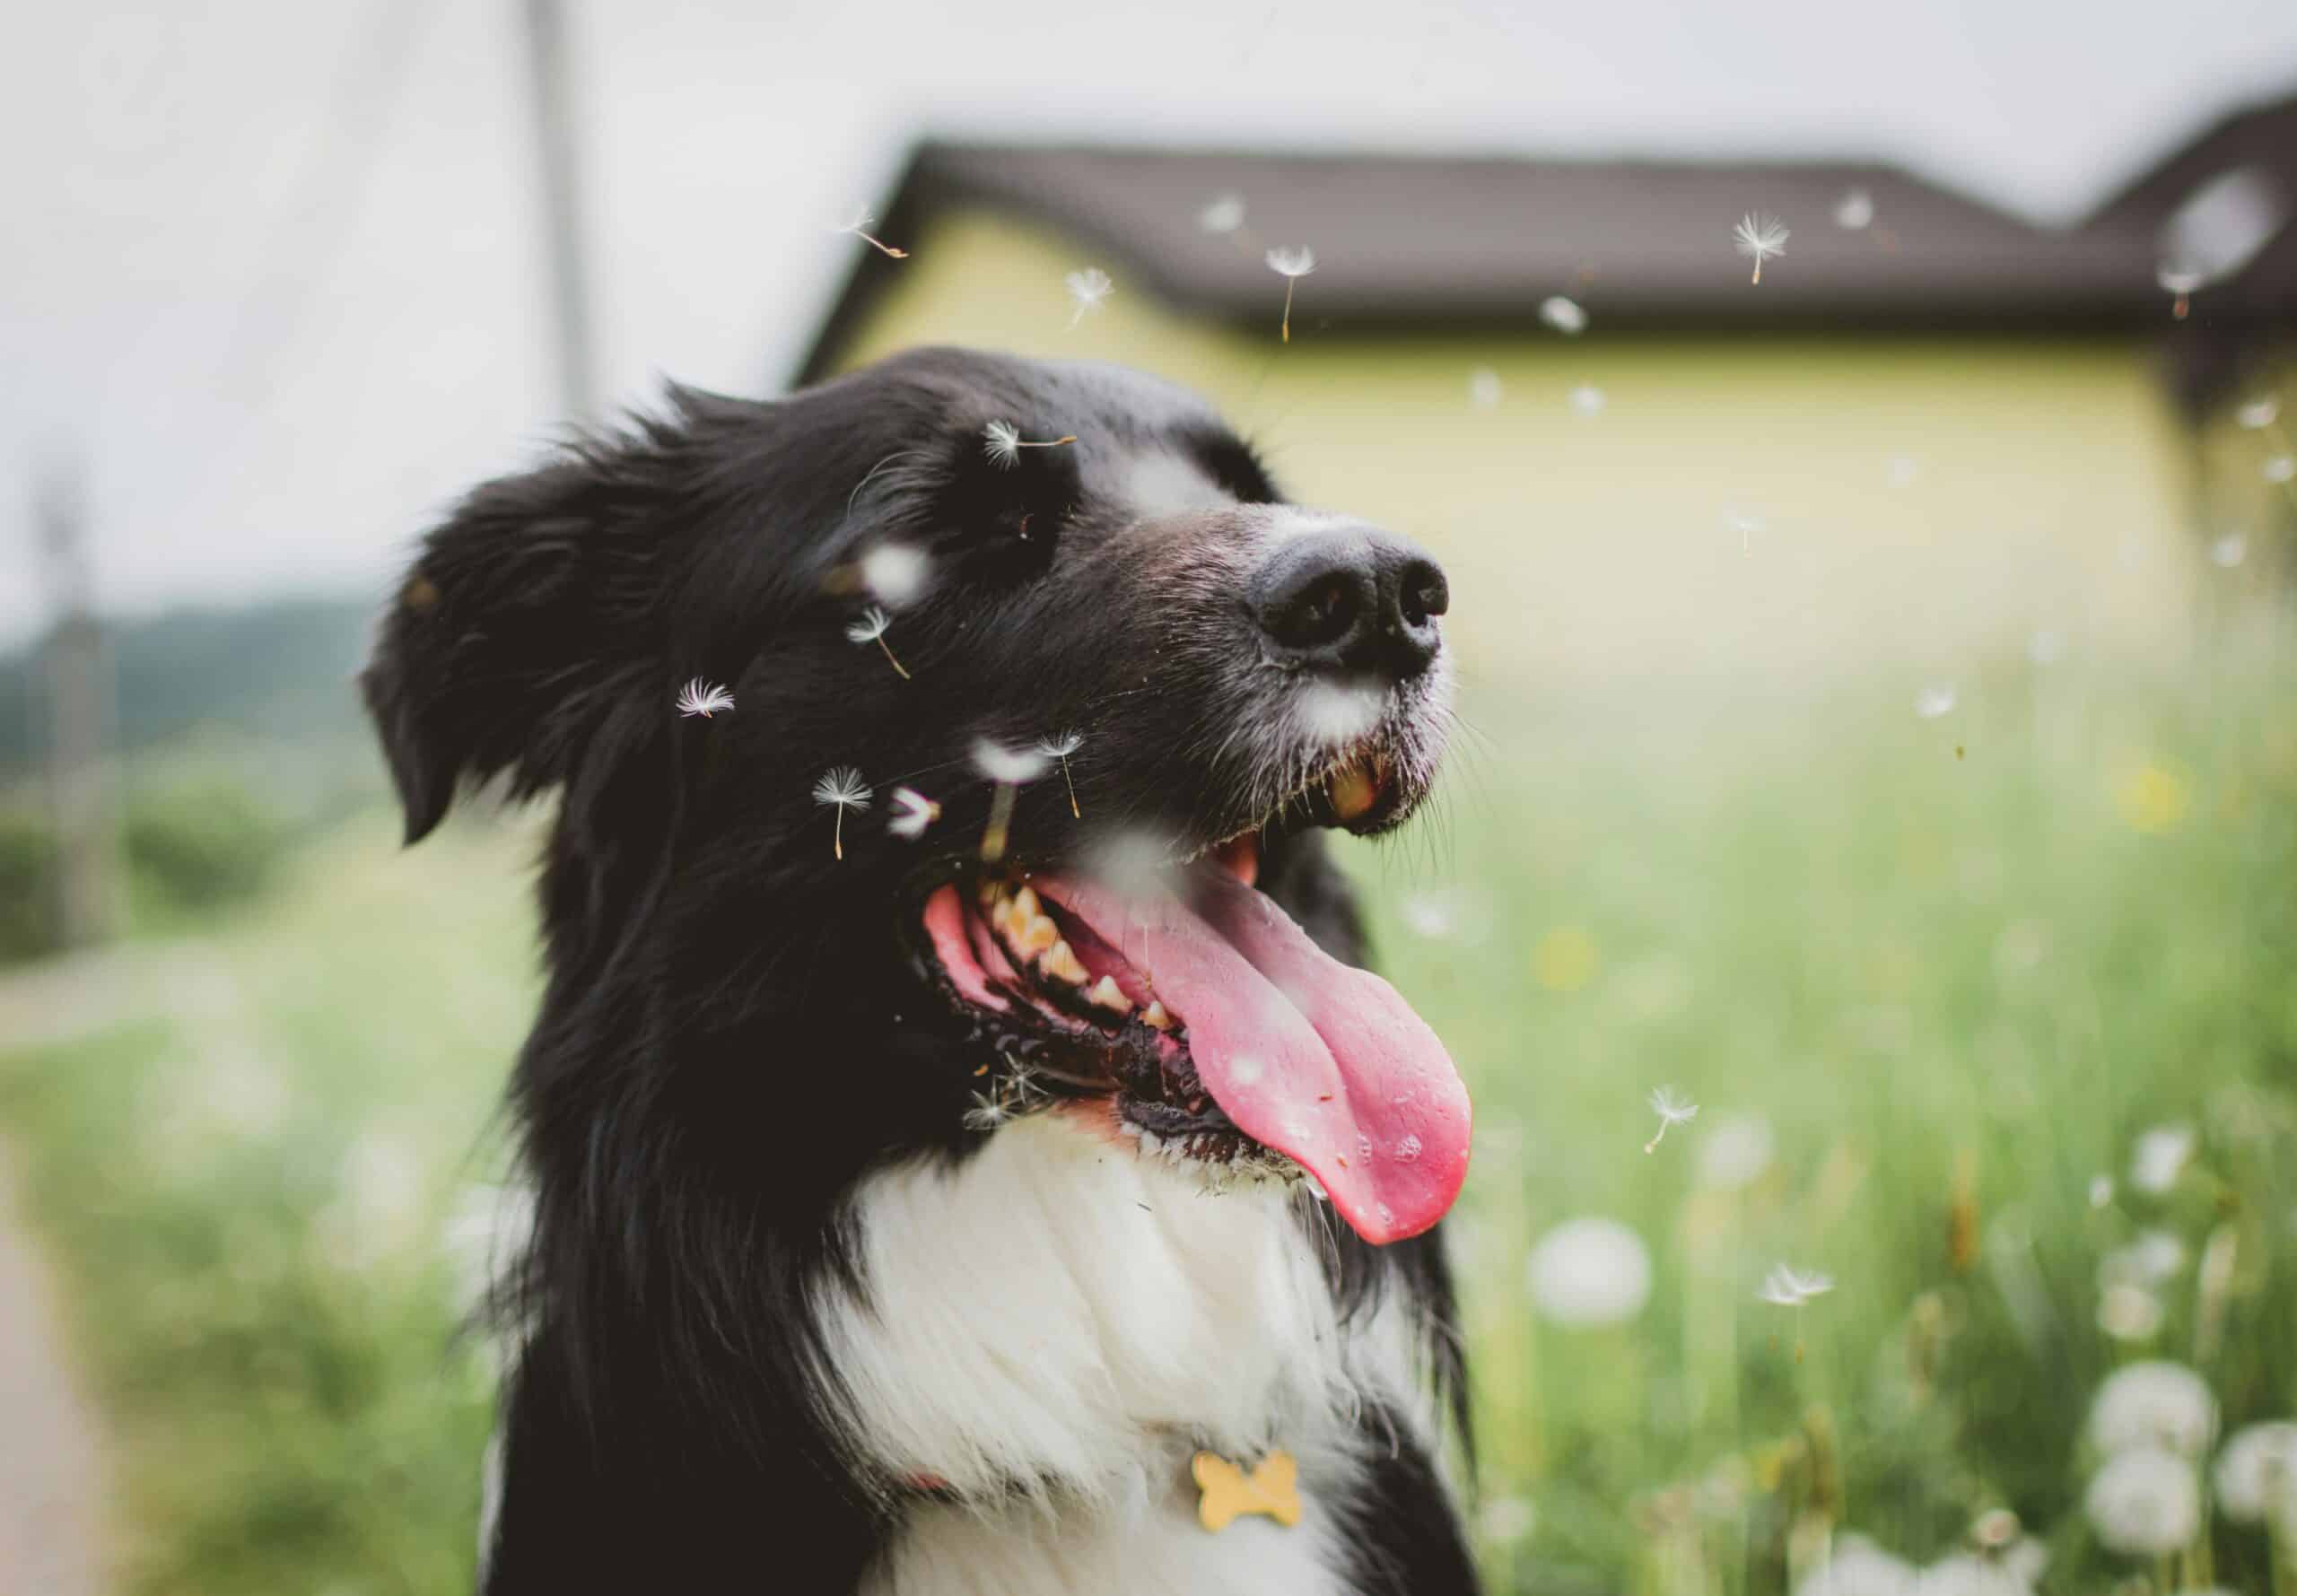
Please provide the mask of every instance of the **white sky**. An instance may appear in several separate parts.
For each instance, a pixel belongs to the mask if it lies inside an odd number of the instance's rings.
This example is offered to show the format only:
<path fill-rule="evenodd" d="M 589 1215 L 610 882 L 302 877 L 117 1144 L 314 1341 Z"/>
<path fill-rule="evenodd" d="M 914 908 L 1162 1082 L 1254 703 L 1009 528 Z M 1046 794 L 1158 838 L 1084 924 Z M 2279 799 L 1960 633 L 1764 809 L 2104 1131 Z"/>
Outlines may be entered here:
<path fill-rule="evenodd" d="M 1393 0 L 1175 0 L 1094 8 L 836 0 L 817 6 L 574 0 L 603 376 L 614 397 L 638 398 L 661 373 L 739 392 L 762 392 L 802 346 L 854 245 L 825 231 L 882 189 L 910 133 L 929 129 L 1027 136 L 1594 153 L 1882 155 L 2043 218 L 2070 217 L 2231 104 L 2297 86 L 2297 6 L 2284 0 L 1999 0 L 1882 8 L 1827 0 L 1732 0 L 1732 4 L 1398 6 Z M 552 405 L 516 0 L 247 0 L 217 8 L 85 1 L 12 10 L 0 63 L 0 643 L 22 637 L 42 605 L 28 503 L 37 462 L 67 449 L 89 462 L 102 600 L 126 610 L 289 591 L 380 591 L 389 567 L 441 501 L 546 436 Z"/>

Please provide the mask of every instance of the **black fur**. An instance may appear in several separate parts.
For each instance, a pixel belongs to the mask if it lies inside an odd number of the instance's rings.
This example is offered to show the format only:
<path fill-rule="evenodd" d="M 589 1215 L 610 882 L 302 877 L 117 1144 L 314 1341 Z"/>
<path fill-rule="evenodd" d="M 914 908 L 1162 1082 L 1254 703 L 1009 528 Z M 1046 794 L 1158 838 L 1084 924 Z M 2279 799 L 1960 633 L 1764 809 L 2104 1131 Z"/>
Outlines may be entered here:
<path fill-rule="evenodd" d="M 520 1349 L 505 1396 L 506 1487 L 485 1588 L 493 1592 L 850 1589 L 899 1524 L 904 1503 L 829 1418 L 811 1377 L 808 1294 L 826 1273 L 858 1274 L 841 1203 L 865 1173 L 896 1158 L 967 1156 L 972 1058 L 965 1024 L 921 978 L 907 931 L 922 885 L 957 869 L 981 837 L 992 794 L 965 763 L 978 736 L 1021 746 L 1056 726 L 1092 728 L 1071 769 L 1087 820 L 1076 821 L 1059 778 L 1023 789 L 1012 829 L 1017 857 L 1058 862 L 1118 826 L 1209 844 L 1259 820 L 1261 776 L 1232 731 L 1256 711 L 1215 647 L 1229 599 L 1203 577 L 1240 513 L 1210 510 L 1138 525 L 1079 448 L 1027 449 L 1002 469 L 982 449 L 984 424 L 1009 419 L 1032 440 L 1073 433 L 1176 450 L 1247 506 L 1279 501 L 1251 452 L 1185 395 L 1129 375 L 934 350 L 766 405 L 674 389 L 662 414 L 473 493 L 429 538 L 383 624 L 362 684 L 404 804 L 410 842 L 437 826 L 461 785 L 502 777 L 514 794 L 559 793 L 539 886 L 549 982 L 511 1088 L 537 1226 L 500 1311 Z M 1459 1533 L 1426 1459 L 1407 1446 L 1376 1471 L 1355 1513 L 1366 1592 L 1454 1591 L 1471 1583 Z M 1332 1225 L 1327 1269 L 1347 1300 L 1409 1291 L 1437 1326 L 1437 1368 L 1456 1400 L 1463 1383 L 1449 1277 L 1433 1236 L 1376 1251 Z M 1356 909 L 1315 831 L 1271 832 L 1262 885 L 1339 957 L 1363 958 Z M 925 552 L 934 580 L 888 635 L 913 680 L 842 632 L 868 599 L 858 560 L 890 539 Z M 878 809 L 846 818 L 842 864 L 810 785 L 831 764 L 857 765 L 879 791 Z M 947 808 L 922 844 L 885 833 L 884 795 L 905 781 Z M 674 716 L 673 693 L 696 675 L 729 685 L 738 708 L 706 720 Z"/>

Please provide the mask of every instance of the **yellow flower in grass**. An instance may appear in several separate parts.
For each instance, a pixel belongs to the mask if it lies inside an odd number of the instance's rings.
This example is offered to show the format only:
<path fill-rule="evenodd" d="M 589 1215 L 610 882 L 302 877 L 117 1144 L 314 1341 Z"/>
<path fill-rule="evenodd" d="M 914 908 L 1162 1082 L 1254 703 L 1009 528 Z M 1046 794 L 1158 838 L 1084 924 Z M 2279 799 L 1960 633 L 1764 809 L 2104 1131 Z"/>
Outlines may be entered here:
<path fill-rule="evenodd" d="M 1559 927 L 1546 933 L 1533 947 L 1531 956 L 1532 972 L 1539 985 L 1551 991 L 1568 992 L 1583 990 L 1594 980 L 1601 965 L 1600 951 L 1592 935 L 1576 927 Z"/>
<path fill-rule="evenodd" d="M 2121 781 L 2116 794 L 2117 804 L 2126 822 L 2134 829 L 2144 834 L 2162 834 L 2175 829 L 2185 818 L 2191 803 L 2188 781 L 2178 771 L 2162 765 L 2146 764 L 2127 774 Z"/>

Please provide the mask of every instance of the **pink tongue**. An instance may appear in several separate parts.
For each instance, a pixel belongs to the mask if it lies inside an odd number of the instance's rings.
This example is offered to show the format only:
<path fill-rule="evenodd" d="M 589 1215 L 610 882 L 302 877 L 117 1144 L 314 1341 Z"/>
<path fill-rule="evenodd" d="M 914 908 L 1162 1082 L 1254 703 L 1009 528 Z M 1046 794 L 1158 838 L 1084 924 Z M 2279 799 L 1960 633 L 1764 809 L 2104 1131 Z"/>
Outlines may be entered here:
<path fill-rule="evenodd" d="M 1418 1234 L 1434 1225 L 1451 1206 L 1465 1176 L 1472 1114 L 1465 1089 L 1440 1042 L 1385 981 L 1329 958 L 1271 899 L 1226 875 L 1207 871 L 1190 877 L 1196 910 L 1167 894 L 1129 900 L 1094 882 L 1040 877 L 1034 884 L 1152 977 L 1157 996 L 1185 1021 L 1191 1053 L 1205 1087 L 1238 1127 L 1259 1142 L 1288 1154 L 1318 1177 L 1339 1213 L 1364 1239 L 1377 1245 Z"/>

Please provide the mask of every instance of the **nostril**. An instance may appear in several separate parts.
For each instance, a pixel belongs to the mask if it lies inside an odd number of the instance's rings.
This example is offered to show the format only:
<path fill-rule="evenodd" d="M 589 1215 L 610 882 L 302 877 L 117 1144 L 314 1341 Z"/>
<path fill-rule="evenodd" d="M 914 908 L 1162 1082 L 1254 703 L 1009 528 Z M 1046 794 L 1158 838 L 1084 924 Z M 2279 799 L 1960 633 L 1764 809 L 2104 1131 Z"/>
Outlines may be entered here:
<path fill-rule="evenodd" d="M 1405 622 L 1415 628 L 1424 624 L 1431 618 L 1445 615 L 1448 609 L 1448 583 L 1440 568 L 1430 561 L 1422 559 L 1411 561 L 1400 580 L 1399 603 Z"/>
<path fill-rule="evenodd" d="M 1284 597 L 1265 618 L 1266 629 L 1277 641 L 1288 648 L 1303 650 L 1317 649 L 1340 641 L 1357 627 L 1367 600 L 1354 572 L 1327 571 Z"/>

